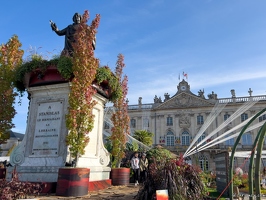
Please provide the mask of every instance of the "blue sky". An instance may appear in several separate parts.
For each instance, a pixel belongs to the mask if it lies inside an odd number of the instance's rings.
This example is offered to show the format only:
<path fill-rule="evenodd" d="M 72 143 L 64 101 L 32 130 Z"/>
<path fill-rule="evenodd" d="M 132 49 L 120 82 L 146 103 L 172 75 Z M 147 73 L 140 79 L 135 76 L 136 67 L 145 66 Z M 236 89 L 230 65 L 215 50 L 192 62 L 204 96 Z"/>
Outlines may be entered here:
<path fill-rule="evenodd" d="M 10 0 L 1 2 L 0 13 L 1 19 L 1 26 L 0 43 L 6 43 L 11 36 L 17 34 L 26 53 L 32 46 L 39 53 L 43 55 L 59 54 L 64 45 L 64 37 L 59 37 L 50 29 L 49 20 L 53 20 L 60 30 L 72 23 L 72 17 L 75 12 L 83 13 L 85 9 L 90 11 L 91 20 L 97 14 L 101 14 L 101 20 L 97 36 L 97 46 L 95 52 L 96 57 L 100 59 L 102 65 L 107 65 L 114 70 L 118 54 L 122 53 L 125 57 L 125 72 L 129 79 L 129 91 L 128 96 L 129 104 L 137 104 L 138 98 L 142 96 L 142 103 L 152 103 L 155 95 L 160 96 L 164 99 L 164 93 L 169 93 L 172 97 L 176 92 L 180 74 L 182 79 L 182 71 L 188 74 L 188 80 L 192 92 L 196 94 L 200 89 L 204 89 L 206 96 L 213 91 L 221 98 L 232 96 L 230 90 L 235 89 L 237 97 L 247 96 L 249 87 L 253 90 L 253 95 L 264 95 L 266 91 L 265 81 L 266 73 L 266 0 L 170 0 L 83 0 L 47 0 L 43 1 L 25 0 Z M 16 106 L 18 113 L 14 120 L 16 127 L 12 130 L 25 133 L 28 103 L 25 96 L 21 106 Z"/>

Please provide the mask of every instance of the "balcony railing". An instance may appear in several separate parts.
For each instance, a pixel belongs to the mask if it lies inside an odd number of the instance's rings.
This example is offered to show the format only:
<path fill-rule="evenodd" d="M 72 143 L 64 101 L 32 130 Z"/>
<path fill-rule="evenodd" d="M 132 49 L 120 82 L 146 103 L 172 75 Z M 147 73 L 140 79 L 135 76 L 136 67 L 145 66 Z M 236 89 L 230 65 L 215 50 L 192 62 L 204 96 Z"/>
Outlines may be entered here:
<path fill-rule="evenodd" d="M 266 95 L 262 95 L 258 96 L 242 97 L 230 98 L 222 98 L 218 99 L 219 103 L 234 103 L 234 102 L 238 103 L 247 102 L 251 100 L 251 99 L 255 101 L 265 101 L 266 99 Z M 154 105 L 154 103 L 149 103 L 147 104 L 142 104 L 128 105 L 128 110 L 132 110 L 145 109 L 152 109 Z"/>
<path fill-rule="evenodd" d="M 143 104 L 139 105 L 128 105 L 128 110 L 132 110 L 145 109 L 151 109 L 153 106 L 153 104 Z"/>
<path fill-rule="evenodd" d="M 259 101 L 266 100 L 266 95 L 261 95 L 259 96 L 244 97 L 228 98 L 222 98 L 218 99 L 219 103 L 231 103 L 235 102 L 237 103 L 246 102 L 251 100 L 255 101 Z"/>

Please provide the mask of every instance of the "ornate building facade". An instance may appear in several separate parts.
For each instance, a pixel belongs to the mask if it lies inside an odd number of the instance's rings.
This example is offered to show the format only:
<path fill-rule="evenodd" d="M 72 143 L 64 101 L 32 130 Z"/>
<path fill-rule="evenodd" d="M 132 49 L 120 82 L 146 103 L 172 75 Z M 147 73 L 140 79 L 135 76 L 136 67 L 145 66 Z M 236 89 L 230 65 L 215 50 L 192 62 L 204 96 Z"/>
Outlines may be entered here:
<path fill-rule="evenodd" d="M 153 103 L 143 105 L 141 96 L 137 105 L 129 105 L 128 110 L 130 121 L 131 134 L 133 135 L 135 130 L 147 130 L 154 133 L 154 145 L 160 145 L 177 154 L 185 152 L 205 122 L 205 121 L 212 111 L 215 105 L 227 103 L 225 107 L 200 136 L 197 140 L 198 143 L 220 126 L 225 121 L 238 110 L 241 106 L 252 98 L 257 100 L 256 104 L 242 113 L 225 127 L 213 135 L 207 142 L 221 135 L 225 132 L 238 125 L 266 107 L 266 96 L 252 96 L 252 92 L 250 88 L 246 97 L 236 97 L 234 90 L 231 90 L 232 97 L 226 98 L 218 98 L 216 94 L 213 92 L 205 97 L 204 91 L 200 90 L 197 95 L 192 93 L 188 82 L 183 79 L 177 86 L 177 93 L 171 97 L 167 92 L 164 96 L 164 100 L 155 96 Z M 214 158 L 216 153 L 227 150 L 233 147 L 236 138 L 232 138 L 223 142 L 198 152 L 188 157 L 191 163 L 199 165 L 204 170 L 215 170 L 215 165 Z M 243 136 L 237 150 L 246 151 L 251 151 L 254 140 L 259 128 L 246 132 Z M 235 159 L 235 166 L 241 167 L 244 171 L 248 169 L 248 160 L 243 159 Z M 266 114 L 258 118 L 255 123 L 261 122 L 266 119 Z M 237 133 L 234 130 L 232 134 Z"/>

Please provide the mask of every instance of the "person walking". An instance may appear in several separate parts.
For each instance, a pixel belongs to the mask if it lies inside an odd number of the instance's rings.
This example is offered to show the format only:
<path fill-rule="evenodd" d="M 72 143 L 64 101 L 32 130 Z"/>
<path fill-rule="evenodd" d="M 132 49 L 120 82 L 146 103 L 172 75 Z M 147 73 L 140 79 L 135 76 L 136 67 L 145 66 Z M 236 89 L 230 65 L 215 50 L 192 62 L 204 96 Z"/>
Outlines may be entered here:
<path fill-rule="evenodd" d="M 135 186 L 139 185 L 139 177 L 140 173 L 139 164 L 140 160 L 139 159 L 137 151 L 136 153 L 135 151 L 134 155 L 131 160 L 131 167 L 133 170 L 135 185 Z"/>
<path fill-rule="evenodd" d="M 141 182 L 142 182 L 146 181 L 147 177 L 148 163 L 148 158 L 147 160 L 146 155 L 147 154 L 143 153 L 141 158 L 140 161 L 140 176 Z"/>

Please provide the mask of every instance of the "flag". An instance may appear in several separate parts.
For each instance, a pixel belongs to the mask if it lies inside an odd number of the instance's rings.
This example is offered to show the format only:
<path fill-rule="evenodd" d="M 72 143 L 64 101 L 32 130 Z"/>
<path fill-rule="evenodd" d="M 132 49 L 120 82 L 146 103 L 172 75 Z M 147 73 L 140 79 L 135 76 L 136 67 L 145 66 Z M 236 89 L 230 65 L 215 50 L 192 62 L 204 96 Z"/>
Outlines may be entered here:
<path fill-rule="evenodd" d="M 183 76 L 187 78 L 185 79 L 188 79 L 188 77 L 187 73 L 184 73 L 183 71 Z"/>
<path fill-rule="evenodd" d="M 180 74 L 179 72 L 179 76 L 178 80 L 180 81 Z"/>

